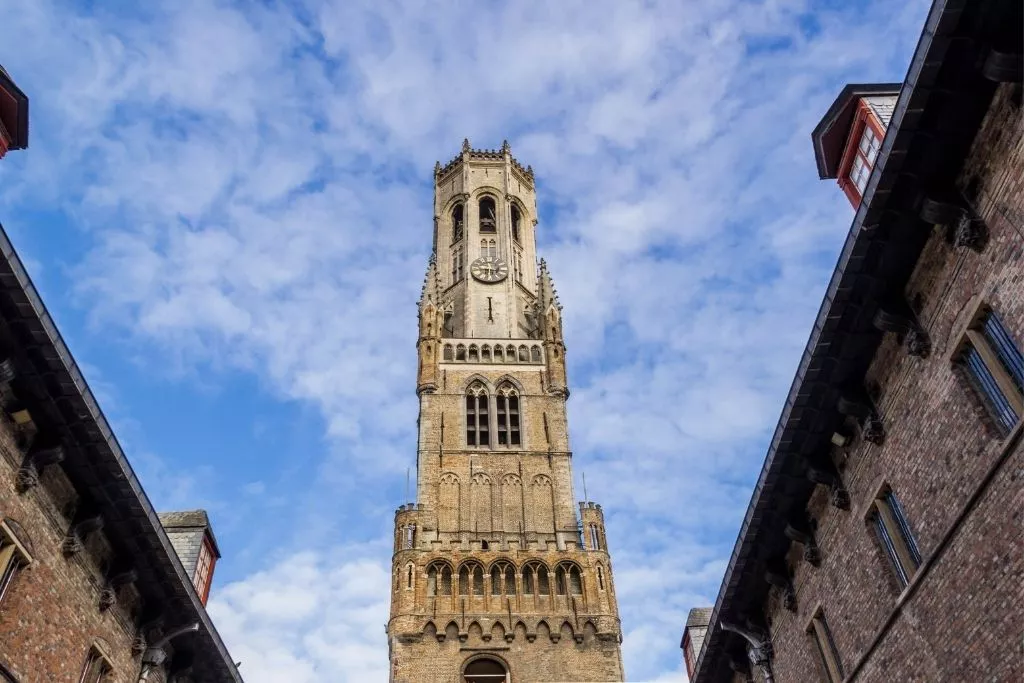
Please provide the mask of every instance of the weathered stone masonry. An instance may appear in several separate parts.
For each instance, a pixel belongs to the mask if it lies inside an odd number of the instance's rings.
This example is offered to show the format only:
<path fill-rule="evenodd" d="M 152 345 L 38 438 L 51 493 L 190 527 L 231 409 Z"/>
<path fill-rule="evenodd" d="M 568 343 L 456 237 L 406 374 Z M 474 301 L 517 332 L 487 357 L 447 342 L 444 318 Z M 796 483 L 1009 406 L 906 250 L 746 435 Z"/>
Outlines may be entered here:
<path fill-rule="evenodd" d="M 418 352 L 419 438 L 417 460 L 417 501 L 396 511 L 391 616 L 388 628 L 392 683 L 499 680 L 475 677 L 485 673 L 516 681 L 620 681 L 624 679 L 620 650 L 621 632 L 601 507 L 589 501 L 575 505 L 565 405 L 568 395 L 560 307 L 545 263 L 535 270 L 536 202 L 532 170 L 518 165 L 506 145 L 499 151 L 472 150 L 466 143 L 460 156 L 435 172 L 435 246 L 420 303 Z"/>

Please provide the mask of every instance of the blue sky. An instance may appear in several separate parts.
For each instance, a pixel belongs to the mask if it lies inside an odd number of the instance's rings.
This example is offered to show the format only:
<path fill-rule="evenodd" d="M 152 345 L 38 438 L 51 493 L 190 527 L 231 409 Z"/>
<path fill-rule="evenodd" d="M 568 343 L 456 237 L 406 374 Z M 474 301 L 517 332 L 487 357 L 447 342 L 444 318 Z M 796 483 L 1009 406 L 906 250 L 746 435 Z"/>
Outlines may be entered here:
<path fill-rule="evenodd" d="M 687 609 L 713 601 L 777 417 L 853 212 L 834 183 L 817 181 L 808 134 L 845 82 L 902 81 L 927 8 L 926 2 L 764 0 L 417 3 L 305 0 L 253 3 L 182 0 L 139 3 L 0 0 L 0 60 L 31 99 L 31 147 L 0 162 L 0 216 L 158 509 L 207 507 L 225 555 L 217 568 L 210 611 L 250 683 L 384 681 L 392 512 L 403 501 L 406 469 L 415 465 L 415 304 L 430 251 L 432 165 L 455 156 L 464 137 L 488 149 L 510 140 L 514 155 L 538 173 L 539 239 L 563 302 L 570 367 L 570 422 L 577 480 L 585 470 L 590 497 L 605 507 L 625 636 L 623 647 L 629 680 L 683 680 L 678 644 Z"/>

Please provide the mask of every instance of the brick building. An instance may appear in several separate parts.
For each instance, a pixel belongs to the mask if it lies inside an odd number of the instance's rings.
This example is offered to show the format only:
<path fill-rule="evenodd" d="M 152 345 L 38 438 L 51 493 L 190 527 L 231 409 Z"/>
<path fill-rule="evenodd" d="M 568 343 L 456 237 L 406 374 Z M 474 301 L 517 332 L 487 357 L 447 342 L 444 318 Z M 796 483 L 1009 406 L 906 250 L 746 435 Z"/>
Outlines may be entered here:
<path fill-rule="evenodd" d="M 709 629 L 694 667 L 692 681 L 1024 681 L 1022 590 L 1024 586 L 1022 414 L 1024 410 L 1024 137 L 1022 122 L 1022 3 L 1018 0 L 950 0 L 933 4 L 904 84 L 846 87 L 814 133 L 814 150 L 822 177 L 835 177 L 857 211 L 775 432 L 711 616 Z"/>
<path fill-rule="evenodd" d="M 198 538 L 197 551 L 187 567 L 183 565 L 76 364 L 5 233 L 0 228 L 0 683 L 228 683 L 242 680 L 204 608 L 217 551 L 205 512 L 175 513 L 166 519 L 178 546 L 188 550 Z M 26 148 L 28 140 L 28 100 L 0 68 L 0 157 L 9 150 Z"/>
<path fill-rule="evenodd" d="M 419 305 L 417 501 L 396 511 L 391 610 L 388 633 L 392 683 L 513 683 L 543 681 L 620 681 L 624 678 L 620 649 L 621 631 L 601 506 L 588 501 L 574 505 L 566 407 L 568 392 L 560 306 L 545 262 L 536 269 L 536 198 L 533 172 L 513 159 L 507 143 L 498 151 L 473 150 L 466 140 L 460 155 L 435 171 L 433 252 Z"/>

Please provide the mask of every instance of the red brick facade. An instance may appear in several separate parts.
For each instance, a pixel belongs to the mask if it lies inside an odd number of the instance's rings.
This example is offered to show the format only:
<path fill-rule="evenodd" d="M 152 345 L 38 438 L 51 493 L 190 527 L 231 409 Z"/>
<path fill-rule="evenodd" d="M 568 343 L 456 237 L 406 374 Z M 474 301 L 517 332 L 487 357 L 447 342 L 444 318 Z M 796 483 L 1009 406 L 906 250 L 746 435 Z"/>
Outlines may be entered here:
<path fill-rule="evenodd" d="M 108 545 L 102 538 L 93 538 L 82 553 L 66 559 L 62 551 L 65 533 L 71 522 L 63 518 L 50 487 L 65 479 L 55 472 L 48 472 L 41 484 L 20 495 L 16 491 L 16 475 L 22 454 L 12 439 L 10 422 L 4 420 L 0 427 L 0 517 L 13 520 L 20 525 L 32 555 L 32 563 L 16 574 L 0 605 L 0 664 L 21 682 L 78 682 L 91 648 L 97 643 L 110 656 L 113 667 L 111 682 L 134 683 L 138 678 L 141 654 L 133 655 L 131 645 L 135 630 L 132 613 L 137 607 L 138 596 L 128 589 L 122 594 L 120 602 L 103 611 L 99 608 L 103 579 L 103 568 L 110 560 Z M 158 683 L 162 678 L 152 677 Z"/>
<path fill-rule="evenodd" d="M 828 491 L 820 486 L 807 507 L 818 524 L 816 535 L 822 558 L 819 568 L 802 561 L 798 544 L 789 555 L 798 605 L 795 613 L 782 608 L 775 590 L 767 606 L 776 682 L 827 680 L 817 649 L 807 627 L 813 612 L 820 607 L 827 619 L 845 675 L 861 681 L 963 680 L 1024 681 L 1024 661 L 1018 636 L 1024 631 L 1024 613 L 1020 609 L 1024 580 L 1022 531 L 1024 448 L 1021 444 L 1021 422 L 1006 439 L 994 432 L 974 392 L 952 368 L 952 355 L 974 309 L 983 301 L 995 309 L 1019 345 L 1024 343 L 1024 158 L 1020 107 L 1012 102 L 1015 85 L 1002 85 L 968 159 L 962 179 L 964 188 L 976 179 L 976 207 L 988 226 L 989 238 L 984 250 L 954 249 L 936 228 L 906 289 L 907 300 L 921 302 L 918 314 L 934 348 L 926 359 L 909 356 L 893 334 L 887 334 L 866 377 L 880 388 L 877 402 L 887 433 L 881 447 L 856 439 L 844 453 L 843 479 L 852 501 L 848 511 L 829 505 Z M 899 496 L 924 561 L 903 591 L 864 515 L 883 481 Z"/>

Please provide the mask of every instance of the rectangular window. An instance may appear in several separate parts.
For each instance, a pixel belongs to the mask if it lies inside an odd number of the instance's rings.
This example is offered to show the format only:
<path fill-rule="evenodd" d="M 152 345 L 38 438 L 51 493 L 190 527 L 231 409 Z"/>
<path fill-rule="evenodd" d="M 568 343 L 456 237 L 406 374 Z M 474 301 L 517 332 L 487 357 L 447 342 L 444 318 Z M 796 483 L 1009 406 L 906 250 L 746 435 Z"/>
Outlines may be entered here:
<path fill-rule="evenodd" d="M 877 157 L 878 152 L 880 148 L 880 141 L 871 126 L 865 125 L 858 147 L 861 154 L 865 159 L 871 168 Z"/>
<path fill-rule="evenodd" d="M 857 147 L 853 153 L 853 157 L 847 175 L 852 185 L 856 188 L 859 195 L 863 196 L 866 186 L 880 149 L 881 141 L 870 124 L 864 119 Z"/>
<path fill-rule="evenodd" d="M 859 154 L 854 160 L 849 175 L 850 179 L 857 188 L 859 193 L 863 195 L 870 174 L 871 168 Z"/>
<path fill-rule="evenodd" d="M 831 683 L 839 683 L 845 678 L 840 657 L 823 611 L 819 608 L 814 614 L 808 627 L 808 633 L 812 636 L 827 679 Z"/>
<path fill-rule="evenodd" d="M 18 539 L 8 522 L 5 520 L 0 522 L 0 607 L 2 607 L 4 599 L 9 593 L 20 570 L 30 564 L 32 560 L 31 556 L 22 543 Z"/>
<path fill-rule="evenodd" d="M 212 576 L 212 572 L 215 559 L 211 543 L 208 539 L 204 537 L 201 547 L 193 582 L 196 590 L 202 602 L 205 606 L 208 597 Z"/>
<path fill-rule="evenodd" d="M 1016 426 L 1024 412 L 1024 356 L 997 314 L 984 307 L 977 321 L 967 330 L 958 359 L 972 388 L 978 396 L 999 432 L 1005 437 Z"/>
<path fill-rule="evenodd" d="M 878 540 L 901 587 L 906 587 L 914 575 L 921 562 L 920 552 L 900 502 L 892 491 L 886 487 L 878 498 L 873 501 L 873 509 L 870 514 L 871 522 Z"/>
<path fill-rule="evenodd" d="M 90 649 L 79 683 L 105 683 L 112 679 L 113 668 L 109 659 L 97 645 L 93 645 Z"/>

